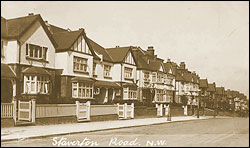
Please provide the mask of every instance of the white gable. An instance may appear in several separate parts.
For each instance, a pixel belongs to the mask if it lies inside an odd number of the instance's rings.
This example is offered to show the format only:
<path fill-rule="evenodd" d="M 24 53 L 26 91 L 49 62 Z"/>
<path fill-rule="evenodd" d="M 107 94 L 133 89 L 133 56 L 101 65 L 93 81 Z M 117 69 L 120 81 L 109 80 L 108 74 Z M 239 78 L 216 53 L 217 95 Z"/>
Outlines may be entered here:
<path fill-rule="evenodd" d="M 135 65 L 135 63 L 132 55 L 130 51 L 127 55 L 126 60 L 125 58 L 125 63 L 131 64 Z"/>
<path fill-rule="evenodd" d="M 171 74 L 173 74 L 172 69 L 170 68 L 168 73 Z"/>
<path fill-rule="evenodd" d="M 90 51 L 88 46 L 83 36 L 80 36 L 75 42 L 73 46 L 72 47 L 73 50 L 76 51 L 82 52 L 85 53 L 91 54 L 91 51 Z"/>
<path fill-rule="evenodd" d="M 159 71 L 163 72 L 163 68 L 161 64 Z"/>

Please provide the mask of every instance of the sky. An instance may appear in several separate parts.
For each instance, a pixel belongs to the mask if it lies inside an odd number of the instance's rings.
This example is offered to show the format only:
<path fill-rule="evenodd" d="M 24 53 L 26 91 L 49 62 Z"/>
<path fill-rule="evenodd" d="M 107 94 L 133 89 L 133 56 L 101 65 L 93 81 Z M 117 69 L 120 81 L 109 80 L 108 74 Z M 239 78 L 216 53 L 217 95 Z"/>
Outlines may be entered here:
<path fill-rule="evenodd" d="M 139 46 L 146 50 L 148 46 L 153 46 L 158 57 L 166 60 L 169 58 L 176 63 L 185 62 L 188 69 L 199 74 L 200 78 L 207 78 L 209 83 L 215 82 L 218 87 L 222 86 L 228 89 L 237 90 L 243 93 L 249 97 L 249 2 L 226 1 L 216 2 L 190 2 L 159 1 L 155 2 L 151 1 L 92 1 L 42 1 L 38 2 L 30 1 L 1 1 L 1 15 L 7 19 L 25 16 L 29 13 L 40 14 L 44 20 L 46 20 L 51 24 L 67 29 L 76 30 L 83 27 L 88 36 L 99 44 L 106 48 L 118 46 Z"/>

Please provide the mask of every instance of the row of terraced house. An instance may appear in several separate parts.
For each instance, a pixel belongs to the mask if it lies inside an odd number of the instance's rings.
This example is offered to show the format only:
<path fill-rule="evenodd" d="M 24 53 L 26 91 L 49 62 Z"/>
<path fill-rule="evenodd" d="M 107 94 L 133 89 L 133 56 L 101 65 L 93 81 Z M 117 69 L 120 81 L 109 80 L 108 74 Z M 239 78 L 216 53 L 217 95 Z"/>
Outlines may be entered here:
<path fill-rule="evenodd" d="M 11 19 L 1 18 L 1 103 L 10 103 L 13 99 L 22 100 L 30 100 L 35 99 L 37 104 L 70 104 L 76 101 L 85 102 L 89 101 L 95 105 L 100 105 L 120 103 L 133 103 L 137 106 L 155 106 L 155 104 L 172 104 L 177 106 L 188 105 L 199 106 L 201 107 L 222 110 L 238 110 L 248 108 L 246 96 L 238 91 L 226 90 L 222 87 L 216 87 L 215 82 L 208 83 L 208 79 L 201 79 L 196 72 L 188 70 L 184 62 L 178 64 L 168 59 L 162 59 L 155 54 L 155 50 L 153 46 L 143 49 L 138 46 L 132 46 L 108 48 L 104 48 L 93 40 L 89 38 L 83 28 L 76 30 L 64 29 L 44 21 L 39 14 L 35 15 L 31 13 L 27 16 Z"/>

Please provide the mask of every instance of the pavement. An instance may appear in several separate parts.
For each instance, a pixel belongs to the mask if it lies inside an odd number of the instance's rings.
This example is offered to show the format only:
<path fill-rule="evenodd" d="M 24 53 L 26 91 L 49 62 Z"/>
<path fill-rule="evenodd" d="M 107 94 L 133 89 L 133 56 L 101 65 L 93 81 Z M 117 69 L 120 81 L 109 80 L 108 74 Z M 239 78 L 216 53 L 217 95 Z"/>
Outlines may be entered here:
<path fill-rule="evenodd" d="M 200 116 L 200 119 L 195 116 L 179 116 L 177 117 L 173 117 L 172 116 L 171 121 L 167 121 L 166 117 L 156 118 L 133 119 L 127 120 L 102 121 L 98 122 L 92 122 L 72 123 L 68 124 L 46 125 L 24 126 L 19 127 L 1 128 L 1 142 L 17 140 L 21 140 L 29 138 L 38 138 L 52 136 L 71 134 L 89 132 L 106 130 L 124 128 L 141 126 L 159 124 L 182 121 L 195 120 L 199 120 L 213 118 L 212 116 Z M 217 116 L 216 118 L 229 118 L 227 117 L 221 117 Z"/>

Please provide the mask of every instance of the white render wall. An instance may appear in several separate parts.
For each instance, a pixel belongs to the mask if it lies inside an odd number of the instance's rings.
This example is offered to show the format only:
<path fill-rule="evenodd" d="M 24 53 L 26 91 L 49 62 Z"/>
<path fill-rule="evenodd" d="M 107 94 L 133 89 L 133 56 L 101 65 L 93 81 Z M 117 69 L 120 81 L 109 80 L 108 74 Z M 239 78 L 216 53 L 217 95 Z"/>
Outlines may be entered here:
<path fill-rule="evenodd" d="M 66 52 L 56 53 L 56 58 L 55 66 L 56 64 L 56 69 L 63 69 L 62 75 L 76 76 L 83 77 L 93 77 L 93 73 L 92 75 L 93 69 L 93 57 L 94 56 L 72 51 L 68 51 Z M 73 58 L 74 56 L 82 58 L 88 59 L 88 70 L 89 74 L 82 74 L 79 72 L 74 72 L 73 69 Z"/>
<path fill-rule="evenodd" d="M 14 40 L 12 41 L 4 42 L 6 43 L 5 46 L 6 44 L 5 49 L 5 61 L 7 64 L 14 63 L 18 63 L 18 55 L 19 51 L 18 47 L 19 47 L 17 42 L 18 41 Z"/>
<path fill-rule="evenodd" d="M 46 63 L 45 67 L 50 68 L 55 68 L 55 49 L 52 43 L 41 25 L 39 21 L 38 21 L 28 29 L 28 31 L 24 34 L 20 40 L 22 45 L 21 48 L 21 64 L 29 65 L 32 64 L 33 66 L 44 67 L 44 66 L 41 62 L 35 61 L 29 62 L 26 58 L 26 43 L 34 44 L 37 45 L 45 47 L 48 47 L 47 56 L 48 62 L 50 63 Z"/>
<path fill-rule="evenodd" d="M 96 79 L 100 80 L 109 81 L 114 81 L 113 78 L 114 80 L 113 76 L 115 72 L 114 71 L 114 64 L 109 62 L 105 62 L 105 61 L 102 62 L 98 60 L 94 60 L 96 64 L 95 75 L 97 75 Z M 110 65 L 111 67 L 110 77 L 113 79 L 110 79 L 104 78 L 104 65 Z"/>

